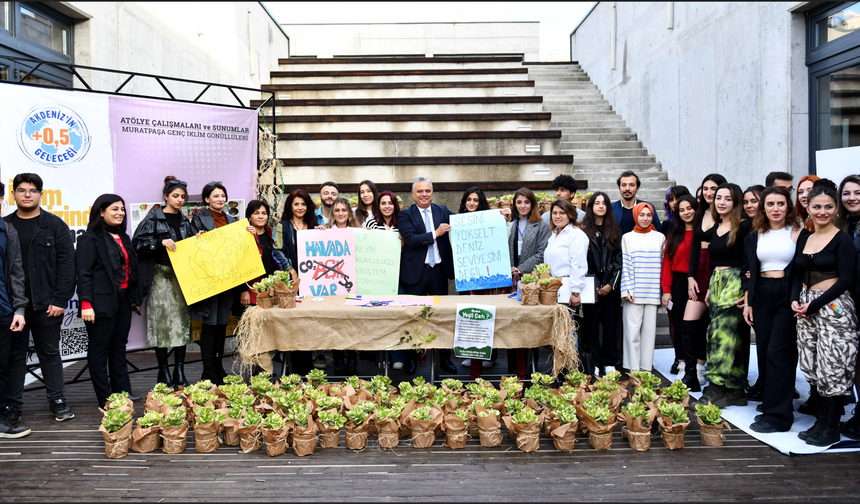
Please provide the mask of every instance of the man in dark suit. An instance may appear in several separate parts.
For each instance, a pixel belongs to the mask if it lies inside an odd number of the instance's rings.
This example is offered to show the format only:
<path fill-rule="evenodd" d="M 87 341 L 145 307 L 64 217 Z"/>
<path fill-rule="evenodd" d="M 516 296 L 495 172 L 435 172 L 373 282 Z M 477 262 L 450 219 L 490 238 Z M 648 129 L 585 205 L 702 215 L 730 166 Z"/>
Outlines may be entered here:
<path fill-rule="evenodd" d="M 398 229 L 404 242 L 400 264 L 400 276 L 401 290 L 404 294 L 415 295 L 448 295 L 448 279 L 454 279 L 454 270 L 451 246 L 448 233 L 450 229 L 449 216 L 455 214 L 445 206 L 440 206 L 432 203 L 433 193 L 432 181 L 426 177 L 418 177 L 413 181 L 412 194 L 415 204 L 400 212 L 398 216 Z M 440 350 L 440 368 L 452 374 L 457 371 L 450 358 L 450 350 Z M 414 352 L 410 352 L 406 373 L 410 376 L 414 374 L 417 366 L 417 357 Z"/>

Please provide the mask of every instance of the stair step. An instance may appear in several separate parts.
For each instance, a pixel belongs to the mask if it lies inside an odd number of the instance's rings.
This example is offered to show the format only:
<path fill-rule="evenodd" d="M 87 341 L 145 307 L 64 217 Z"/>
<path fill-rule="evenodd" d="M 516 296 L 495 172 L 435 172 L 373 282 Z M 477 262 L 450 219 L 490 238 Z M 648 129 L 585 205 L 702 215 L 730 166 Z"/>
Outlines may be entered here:
<path fill-rule="evenodd" d="M 654 172 L 662 170 L 662 165 L 658 162 L 634 162 L 614 163 L 581 161 L 577 159 L 574 162 L 572 167 L 574 174 L 579 173 L 588 173 L 596 171 L 605 171 L 613 173 L 618 173 L 629 170 L 639 173 L 640 172 L 650 171 Z"/>
<path fill-rule="evenodd" d="M 630 149 L 642 149 L 642 142 L 631 140 L 629 141 L 603 141 L 581 142 L 562 142 L 561 146 L 565 149 L 576 150 L 596 150 L 609 149 L 613 150 Z"/>
<path fill-rule="evenodd" d="M 562 148 L 561 153 L 567 155 L 574 155 L 574 158 L 577 165 L 585 164 L 588 165 L 593 165 L 597 164 L 609 166 L 621 164 L 640 164 L 655 163 L 655 159 L 654 156 L 641 156 L 619 157 L 600 157 L 575 155 Z"/>
<path fill-rule="evenodd" d="M 553 129 L 560 129 L 564 135 L 592 134 L 631 133 L 631 128 L 619 126 L 617 127 L 592 127 L 570 128 L 569 127 L 561 128 L 557 127 L 555 123 L 551 123 Z"/>
<path fill-rule="evenodd" d="M 329 157 L 390 157 L 483 156 L 554 155 L 559 154 L 557 139 L 547 138 L 472 138 L 386 139 L 327 139 L 311 140 L 306 138 L 326 137 L 322 135 L 287 134 L 278 136 L 288 138 L 278 141 L 277 150 L 298 158 Z M 535 152 L 527 150 L 531 147 L 539 147 Z M 295 136 L 300 139 L 292 140 Z"/>
<path fill-rule="evenodd" d="M 276 92 L 276 99 L 294 99 L 315 100 L 338 99 L 376 99 L 433 98 L 495 97 L 535 97 L 534 87 L 521 87 L 495 86 L 497 87 L 441 88 L 406 88 L 384 89 L 338 89 L 316 90 L 292 90 Z"/>
<path fill-rule="evenodd" d="M 279 70 L 270 72 L 270 78 L 281 78 L 332 77 L 336 78 L 363 77 L 409 76 L 422 76 L 429 75 L 433 76 L 448 75 L 486 75 L 509 74 L 527 75 L 529 70 L 520 68 L 466 68 L 457 69 L 408 69 L 404 68 L 388 69 L 367 68 L 344 70 L 315 70 L 299 69 Z"/>
<path fill-rule="evenodd" d="M 606 181 L 615 184 L 617 179 L 624 170 L 610 170 L 589 171 L 581 170 L 576 170 L 572 175 L 577 178 L 581 176 L 590 181 L 588 183 Z M 634 170 L 642 181 L 649 180 L 653 180 L 668 181 L 668 175 L 666 172 L 653 170 Z"/>
<path fill-rule="evenodd" d="M 562 148 L 565 154 L 574 155 L 576 159 L 618 158 L 645 157 L 649 156 L 647 149 L 643 148 L 635 149 L 570 149 Z"/>
<path fill-rule="evenodd" d="M 440 63 L 485 63 L 489 62 L 496 63 L 510 63 L 522 65 L 522 58 L 518 56 L 481 56 L 459 57 L 428 57 L 419 56 L 415 57 L 385 57 L 361 58 L 278 58 L 278 64 L 292 66 L 307 64 L 318 64 L 335 65 L 339 64 L 350 65 L 357 65 L 400 64 L 425 63 L 429 64 Z"/>
<path fill-rule="evenodd" d="M 459 131 L 463 132 L 476 131 L 506 131 L 510 132 L 551 130 L 549 120 L 516 120 L 495 120 L 479 121 L 459 120 L 425 121 L 381 121 L 359 122 L 339 122 L 335 121 L 288 123 L 280 122 L 275 124 L 275 133 L 344 133 L 353 132 L 357 133 L 366 132 L 426 132 Z"/>
<path fill-rule="evenodd" d="M 581 142 L 604 141 L 633 141 L 637 140 L 637 134 L 628 132 L 618 133 L 592 133 L 570 134 L 564 131 L 561 137 L 561 142 Z"/>
<path fill-rule="evenodd" d="M 351 115 L 392 114 L 481 114 L 490 113 L 494 114 L 509 113 L 535 113 L 548 112 L 543 110 L 540 102 L 534 103 L 455 103 L 451 104 L 367 105 L 303 106 L 299 107 L 291 106 L 276 107 L 276 115 Z M 272 111 L 268 106 L 264 112 Z"/>
<path fill-rule="evenodd" d="M 358 75 L 342 77 L 330 76 L 314 76 L 315 72 L 310 72 L 311 75 L 300 77 L 287 77 L 279 75 L 286 73 L 292 74 L 297 72 L 271 72 L 270 85 L 341 85 L 354 84 L 358 85 L 373 84 L 389 84 L 430 82 L 434 83 L 449 82 L 481 82 L 490 80 L 498 82 L 527 82 L 529 77 L 525 74 L 470 74 L 428 75 L 424 76 L 407 74 L 407 75 L 394 74 L 390 75 Z"/>
<path fill-rule="evenodd" d="M 596 180 L 588 177 L 589 189 L 598 189 L 606 192 L 611 191 L 617 191 L 618 189 L 616 181 L 617 177 L 612 180 Z M 665 194 L 665 190 L 672 185 L 668 180 L 650 180 L 640 177 L 641 186 L 640 187 L 640 192 L 644 190 L 658 190 L 662 189 Z"/>

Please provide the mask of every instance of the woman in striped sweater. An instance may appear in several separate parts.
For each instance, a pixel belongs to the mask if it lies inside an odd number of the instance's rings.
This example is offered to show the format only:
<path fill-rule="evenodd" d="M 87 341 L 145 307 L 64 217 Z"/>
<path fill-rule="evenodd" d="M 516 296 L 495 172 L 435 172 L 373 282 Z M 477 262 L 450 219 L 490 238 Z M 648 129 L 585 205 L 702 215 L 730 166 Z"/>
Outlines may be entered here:
<path fill-rule="evenodd" d="M 625 234 L 622 238 L 622 250 L 623 262 L 620 293 L 623 301 L 623 328 L 624 332 L 623 367 L 630 371 L 637 370 L 652 371 L 652 366 L 655 341 L 657 308 L 661 303 L 660 285 L 662 253 L 666 236 L 656 230 L 652 224 L 654 209 L 650 204 L 643 202 L 635 205 L 632 212 L 636 223 L 632 233 Z"/>

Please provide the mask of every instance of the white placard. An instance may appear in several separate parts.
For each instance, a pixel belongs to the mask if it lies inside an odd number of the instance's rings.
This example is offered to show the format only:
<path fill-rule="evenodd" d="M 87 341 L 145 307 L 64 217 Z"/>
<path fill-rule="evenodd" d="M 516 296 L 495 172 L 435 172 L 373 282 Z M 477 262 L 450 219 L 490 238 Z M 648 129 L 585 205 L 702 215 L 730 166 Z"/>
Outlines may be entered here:
<path fill-rule="evenodd" d="M 831 179 L 837 186 L 846 176 L 860 173 L 860 147 L 849 147 L 845 148 L 822 150 L 816 151 L 816 173 L 819 177 Z"/>
<path fill-rule="evenodd" d="M 466 303 L 458 303 L 455 323 L 454 344 L 454 355 L 458 358 L 489 360 L 491 356 L 493 345 L 496 306 Z"/>
<path fill-rule="evenodd" d="M 581 304 L 592 304 L 596 303 L 596 292 L 595 277 L 592 275 L 585 275 L 585 286 L 580 293 Z M 562 286 L 558 291 L 558 303 L 565 304 L 569 303 L 571 294 L 571 289 L 569 284 L 570 276 L 566 276 L 561 278 L 562 282 Z"/>

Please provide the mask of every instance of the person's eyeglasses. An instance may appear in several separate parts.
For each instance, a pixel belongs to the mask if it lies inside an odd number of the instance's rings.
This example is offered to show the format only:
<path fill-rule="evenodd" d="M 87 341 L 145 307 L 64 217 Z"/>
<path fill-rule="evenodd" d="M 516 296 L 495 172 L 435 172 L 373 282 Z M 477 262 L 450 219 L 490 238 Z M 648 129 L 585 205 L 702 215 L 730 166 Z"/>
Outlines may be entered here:
<path fill-rule="evenodd" d="M 214 181 L 207 183 L 206 186 L 212 186 L 223 185 L 222 181 Z"/>
<path fill-rule="evenodd" d="M 27 195 L 25 194 L 36 195 L 42 192 L 38 189 L 29 189 L 19 188 L 15 190 L 15 192 L 20 195 Z"/>
<path fill-rule="evenodd" d="M 187 186 L 187 184 L 185 181 L 177 180 L 170 180 L 168 183 L 168 185 L 176 185 Z"/>

